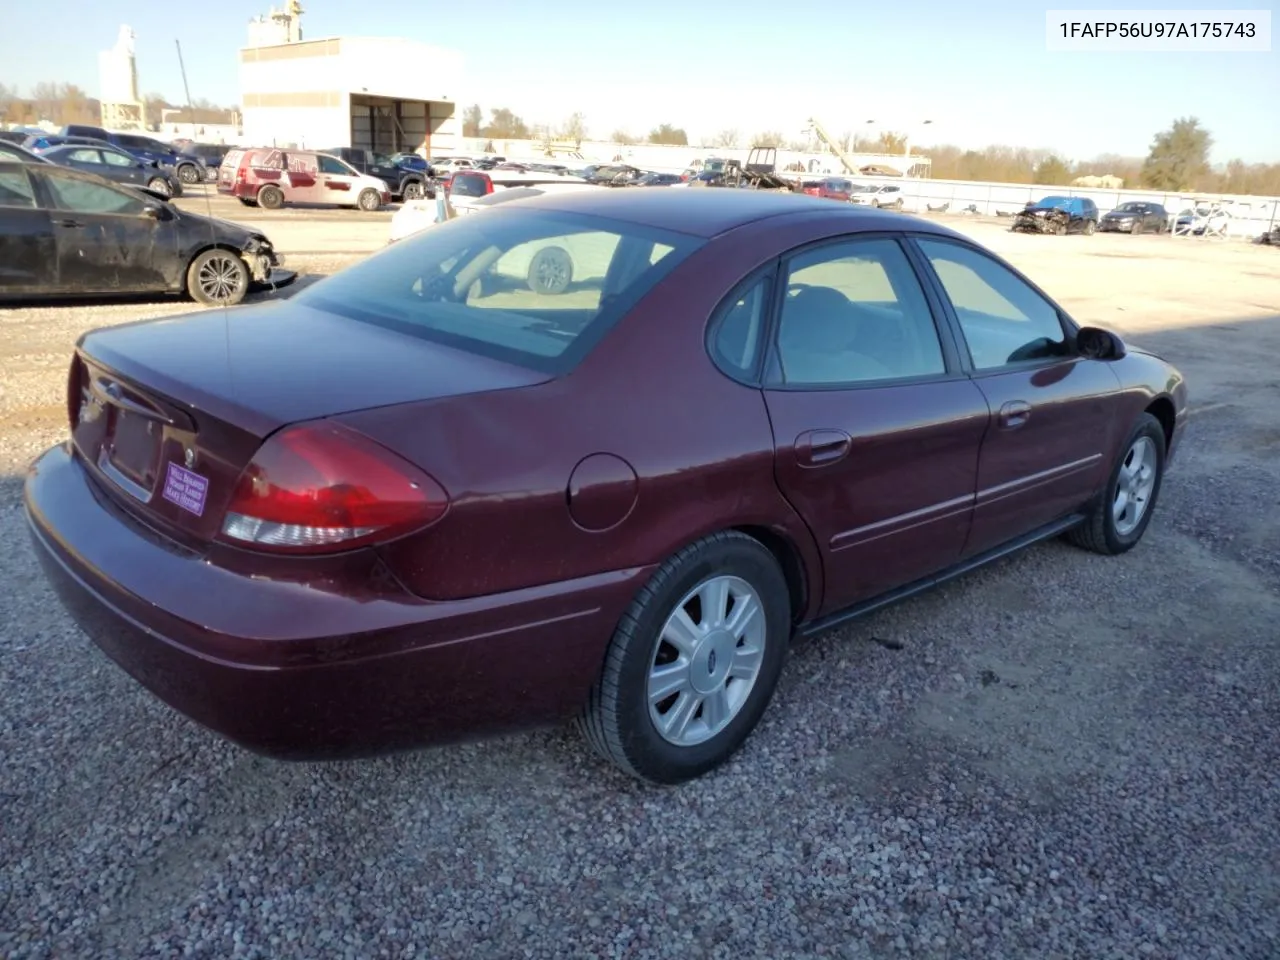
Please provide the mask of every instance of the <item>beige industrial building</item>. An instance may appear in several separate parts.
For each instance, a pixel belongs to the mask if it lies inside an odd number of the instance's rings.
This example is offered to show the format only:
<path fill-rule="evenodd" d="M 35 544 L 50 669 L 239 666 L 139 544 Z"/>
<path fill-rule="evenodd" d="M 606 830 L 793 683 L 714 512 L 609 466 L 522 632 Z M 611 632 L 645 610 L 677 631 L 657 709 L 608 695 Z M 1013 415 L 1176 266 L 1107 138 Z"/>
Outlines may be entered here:
<path fill-rule="evenodd" d="M 429 155 L 456 149 L 461 132 L 461 120 L 454 101 L 462 76 L 462 57 L 459 53 L 404 39 L 348 37 L 307 40 L 302 37 L 300 4 L 293 0 L 287 8 L 250 22 L 249 44 L 240 51 L 240 78 L 243 139 L 246 144 L 316 148 L 357 147 L 387 153 L 422 150 Z"/>

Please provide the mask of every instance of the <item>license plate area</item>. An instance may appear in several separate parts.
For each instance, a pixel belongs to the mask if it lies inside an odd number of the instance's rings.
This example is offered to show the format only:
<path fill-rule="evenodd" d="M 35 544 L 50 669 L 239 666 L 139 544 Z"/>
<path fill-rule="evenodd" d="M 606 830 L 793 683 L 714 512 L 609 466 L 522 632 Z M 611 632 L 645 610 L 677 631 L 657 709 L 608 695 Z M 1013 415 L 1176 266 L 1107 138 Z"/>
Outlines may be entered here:
<path fill-rule="evenodd" d="M 162 425 L 154 419 L 134 414 L 124 408 L 110 408 L 110 418 L 106 437 L 99 456 L 99 467 L 119 485 L 136 498 L 145 502 L 149 500 L 156 485 L 163 430 Z"/>

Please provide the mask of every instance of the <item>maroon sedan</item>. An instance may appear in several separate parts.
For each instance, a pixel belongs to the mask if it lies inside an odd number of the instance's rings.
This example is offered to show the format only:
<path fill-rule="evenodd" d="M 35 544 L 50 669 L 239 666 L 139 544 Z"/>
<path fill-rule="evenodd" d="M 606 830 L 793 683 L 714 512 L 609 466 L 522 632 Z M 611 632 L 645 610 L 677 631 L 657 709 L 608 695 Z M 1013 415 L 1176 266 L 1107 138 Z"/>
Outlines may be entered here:
<path fill-rule="evenodd" d="M 24 497 L 37 552 L 66 606 L 106 653 L 165 702 L 247 748 L 281 758 L 349 757 L 575 718 L 601 755 L 639 778 L 672 783 L 705 773 L 737 750 L 766 710 L 793 634 L 816 632 L 1056 534 L 1103 554 L 1122 554 L 1143 537 L 1186 417 L 1186 387 L 1175 368 L 1097 328 L 1081 328 L 1025 276 L 969 240 L 934 223 L 799 196 L 736 190 L 568 192 L 515 202 L 429 229 L 284 301 L 98 330 L 80 339 L 69 373 L 70 440 L 42 455 L 27 478 Z"/>

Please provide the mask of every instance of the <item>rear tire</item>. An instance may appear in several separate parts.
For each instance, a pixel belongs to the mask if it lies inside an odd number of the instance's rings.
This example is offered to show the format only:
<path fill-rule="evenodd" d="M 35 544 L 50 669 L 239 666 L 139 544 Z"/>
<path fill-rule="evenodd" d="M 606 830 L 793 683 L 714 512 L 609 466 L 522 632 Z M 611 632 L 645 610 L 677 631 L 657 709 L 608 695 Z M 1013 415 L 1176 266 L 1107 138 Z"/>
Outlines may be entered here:
<path fill-rule="evenodd" d="M 206 306 L 231 306 L 241 303 L 248 291 L 250 278 L 248 267 L 242 258 L 233 251 L 216 248 L 205 251 L 193 258 L 187 272 L 187 290 L 192 299 Z"/>
<path fill-rule="evenodd" d="M 1144 412 L 1138 419 L 1121 449 L 1122 453 L 1113 468 L 1106 487 L 1084 523 L 1066 533 L 1066 540 L 1081 548 L 1104 555 L 1114 556 L 1131 550 L 1142 538 L 1150 521 L 1162 485 L 1166 453 L 1166 439 L 1162 424 L 1153 415 Z"/>
<path fill-rule="evenodd" d="M 727 761 L 754 730 L 772 697 L 785 660 L 791 632 L 790 594 L 784 575 L 772 554 L 761 543 L 739 532 L 721 532 L 690 545 L 666 561 L 641 590 L 620 621 L 608 649 L 603 669 L 578 720 L 579 729 L 600 756 L 631 776 L 657 784 L 675 784 L 701 776 Z"/>
<path fill-rule="evenodd" d="M 285 199 L 283 191 L 277 187 L 272 185 L 265 185 L 259 191 L 257 197 L 257 202 L 262 208 L 272 210 L 280 209 L 283 205 Z"/>

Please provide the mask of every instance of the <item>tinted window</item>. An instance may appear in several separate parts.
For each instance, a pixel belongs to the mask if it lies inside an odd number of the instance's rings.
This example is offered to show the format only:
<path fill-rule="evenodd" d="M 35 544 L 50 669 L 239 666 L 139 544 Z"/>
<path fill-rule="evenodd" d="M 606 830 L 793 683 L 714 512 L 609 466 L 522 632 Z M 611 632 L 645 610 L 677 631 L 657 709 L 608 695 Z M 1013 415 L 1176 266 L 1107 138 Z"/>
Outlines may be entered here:
<path fill-rule="evenodd" d="M 102 160 L 99 151 L 92 149 L 78 149 L 76 150 L 61 152 L 62 157 L 68 161 L 91 164 L 101 164 Z"/>
<path fill-rule="evenodd" d="M 300 301 L 350 318 L 550 372 L 566 371 L 635 303 L 702 242 L 695 238 L 603 219 L 543 211 L 499 210 L 458 219 L 408 238 L 296 295 Z"/>
<path fill-rule="evenodd" d="M 145 205 L 141 199 L 99 183 L 67 177 L 49 176 L 46 179 L 56 208 L 61 210 L 82 213 L 141 215 Z"/>
<path fill-rule="evenodd" d="M 449 188 L 450 195 L 456 195 L 466 197 L 481 197 L 486 195 L 488 184 L 487 178 L 481 175 L 458 172 L 452 177 Z"/>
<path fill-rule="evenodd" d="M 778 353 L 784 382 L 794 384 L 825 384 L 854 383 L 943 374 L 947 370 L 930 308 L 913 269 L 903 250 L 891 239 L 853 241 L 818 248 L 792 259 L 778 328 Z"/>
<path fill-rule="evenodd" d="M 769 295 L 772 285 L 768 277 L 762 277 L 721 307 L 721 311 L 713 324 L 711 340 L 711 352 L 716 363 L 732 375 L 750 378 L 754 375 L 764 332 Z"/>
<path fill-rule="evenodd" d="M 0 169 L 0 207 L 22 207 L 31 208 L 36 206 L 33 189 L 24 169 Z"/>
<path fill-rule="evenodd" d="M 348 169 L 346 165 L 336 158 L 321 154 L 318 158 L 318 168 L 320 173 L 331 175 L 339 175 L 346 176 L 351 175 L 352 171 Z"/>
<path fill-rule="evenodd" d="M 1010 364 L 1058 356 L 1065 352 L 1066 338 L 1056 310 L 1048 301 L 1010 270 L 981 253 L 957 244 L 922 239 L 917 242 L 932 264 L 957 314 L 976 369 L 992 369 Z"/>

